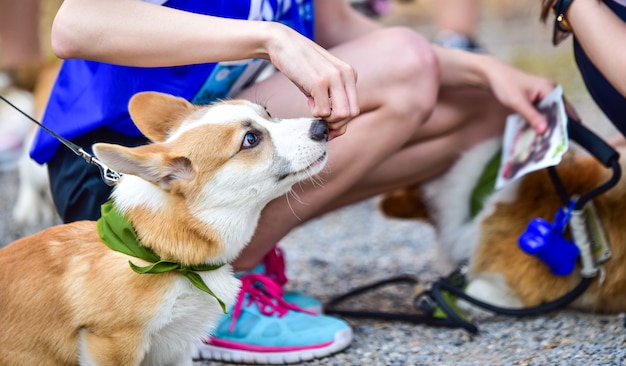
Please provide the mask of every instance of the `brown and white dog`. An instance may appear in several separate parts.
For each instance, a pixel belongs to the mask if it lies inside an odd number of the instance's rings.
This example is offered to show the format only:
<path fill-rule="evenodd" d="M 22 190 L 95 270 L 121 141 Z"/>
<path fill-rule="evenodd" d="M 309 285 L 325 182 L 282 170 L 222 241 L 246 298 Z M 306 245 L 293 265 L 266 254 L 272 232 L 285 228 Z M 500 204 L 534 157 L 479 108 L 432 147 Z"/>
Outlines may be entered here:
<path fill-rule="evenodd" d="M 529 307 L 550 301 L 562 296 L 575 287 L 581 279 L 579 267 L 567 276 L 554 276 L 543 262 L 519 249 L 518 239 L 533 218 L 540 217 L 552 222 L 555 214 L 563 205 L 546 170 L 533 172 L 489 195 L 482 208 L 474 218 L 470 214 L 470 196 L 483 173 L 483 169 L 500 148 L 501 140 L 495 139 L 483 143 L 466 152 L 446 174 L 417 188 L 407 188 L 387 193 L 381 200 L 381 209 L 387 216 L 430 220 L 436 229 L 438 240 L 438 256 L 449 271 L 450 267 L 468 259 L 469 267 L 467 294 L 497 306 L 513 308 Z M 597 197 L 593 201 L 612 251 L 612 257 L 602 265 L 605 272 L 604 282 L 600 283 L 597 276 L 589 287 L 571 306 L 584 311 L 616 313 L 626 311 L 626 200 L 626 178 L 622 178 L 616 187 Z M 610 177 L 611 171 L 585 152 L 571 150 L 556 167 L 569 195 L 582 194 L 603 183 Z"/>
<path fill-rule="evenodd" d="M 235 302 L 240 286 L 229 264 L 251 239 L 263 207 L 271 200 L 287 193 L 295 183 L 309 178 L 321 171 L 326 163 L 328 127 L 325 121 L 304 118 L 284 120 L 271 118 L 262 106 L 239 100 L 219 102 L 208 106 L 194 106 L 182 99 L 163 94 L 147 92 L 134 96 L 128 108 L 136 125 L 154 143 L 134 148 L 101 143 L 94 145 L 95 154 L 100 161 L 123 174 L 112 193 L 112 201 L 119 212 L 130 221 L 140 243 L 161 258 L 188 266 L 226 264 L 216 270 L 196 272 L 228 309 Z M 108 248 L 99 237 L 96 222 L 83 221 L 53 227 L 10 244 L 0 252 L 0 364 L 5 365 L 191 365 L 193 353 L 201 337 L 214 328 L 223 312 L 216 298 L 197 288 L 181 273 L 138 274 L 130 268 L 129 261 L 138 266 L 147 266 L 151 263 Z"/>

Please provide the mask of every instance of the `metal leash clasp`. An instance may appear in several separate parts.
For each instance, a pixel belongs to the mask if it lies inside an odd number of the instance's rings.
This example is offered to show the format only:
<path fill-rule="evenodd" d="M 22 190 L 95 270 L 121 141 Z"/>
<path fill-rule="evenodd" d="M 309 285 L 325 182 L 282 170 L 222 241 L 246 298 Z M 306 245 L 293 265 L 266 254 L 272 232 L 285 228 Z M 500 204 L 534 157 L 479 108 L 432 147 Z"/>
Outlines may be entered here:
<path fill-rule="evenodd" d="M 83 148 L 79 148 L 78 153 L 81 157 L 85 159 L 88 163 L 96 166 L 100 171 L 101 176 L 104 182 L 109 186 L 114 186 L 117 182 L 121 176 L 121 174 L 111 169 L 96 158 L 82 149 Z"/>

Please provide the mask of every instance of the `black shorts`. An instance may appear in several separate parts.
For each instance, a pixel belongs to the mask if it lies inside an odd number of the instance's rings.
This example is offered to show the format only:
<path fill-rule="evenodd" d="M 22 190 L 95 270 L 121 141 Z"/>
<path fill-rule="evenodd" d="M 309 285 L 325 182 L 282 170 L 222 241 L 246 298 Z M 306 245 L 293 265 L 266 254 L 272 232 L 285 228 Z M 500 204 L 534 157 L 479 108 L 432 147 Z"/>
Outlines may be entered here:
<path fill-rule="evenodd" d="M 52 197 L 58 213 L 65 223 L 82 220 L 97 220 L 100 216 L 100 206 L 108 200 L 113 188 L 106 185 L 101 177 L 100 170 L 95 166 L 86 162 L 83 158 L 78 156 L 68 148 L 62 145 L 47 165 Z M 131 147 L 145 144 L 149 142 L 144 136 L 135 137 L 123 135 L 104 128 L 101 128 L 71 140 L 82 148 L 92 154 L 92 145 L 98 142 L 112 143 Z"/>

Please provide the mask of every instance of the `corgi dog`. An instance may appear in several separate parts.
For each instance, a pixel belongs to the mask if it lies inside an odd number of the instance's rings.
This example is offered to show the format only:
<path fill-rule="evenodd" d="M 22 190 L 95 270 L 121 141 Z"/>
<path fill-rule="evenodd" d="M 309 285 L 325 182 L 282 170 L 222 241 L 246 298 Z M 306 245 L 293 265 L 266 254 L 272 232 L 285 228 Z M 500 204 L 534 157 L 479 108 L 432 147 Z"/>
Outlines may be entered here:
<path fill-rule="evenodd" d="M 308 118 L 279 119 L 270 117 L 264 107 L 244 100 L 227 100 L 204 106 L 195 106 L 183 99 L 162 93 L 145 92 L 134 95 L 129 104 L 129 112 L 136 125 L 153 143 L 133 148 L 101 143 L 92 146 L 98 160 L 121 175 L 99 221 L 82 221 L 53 227 L 11 243 L 0 252 L 0 365 L 189 365 L 201 337 L 212 331 L 220 318 L 235 302 L 241 285 L 230 264 L 251 239 L 263 208 L 270 201 L 288 193 L 295 183 L 311 178 L 322 170 L 327 160 L 328 125 L 325 121 Z M 148 252 L 149 256 L 126 253 Z"/>
<path fill-rule="evenodd" d="M 570 274 L 555 275 L 544 262 L 520 249 L 519 239 L 534 218 L 542 218 L 552 223 L 557 212 L 565 207 L 546 169 L 530 173 L 487 195 L 482 201 L 482 206 L 472 215 L 470 199 L 483 175 L 483 169 L 501 149 L 501 139 L 497 138 L 482 143 L 465 152 L 445 174 L 418 187 L 409 187 L 390 192 L 382 196 L 380 203 L 381 210 L 387 217 L 418 219 L 425 219 L 434 225 L 438 241 L 437 259 L 443 271 L 448 271 L 462 262 L 468 262 L 467 286 L 464 292 L 477 299 L 503 308 L 526 308 L 552 301 L 568 293 L 582 280 L 579 263 Z M 575 309 L 592 312 L 617 313 L 626 311 L 626 216 L 626 178 L 622 178 L 615 187 L 596 197 L 592 201 L 612 254 L 609 260 L 601 264 L 604 275 L 594 277 L 588 288 L 570 306 Z M 568 195 L 581 195 L 607 181 L 612 172 L 583 150 L 570 148 L 556 168 Z M 572 240 L 569 231 L 565 229 L 565 236 Z M 622 158 L 620 165 L 625 166 Z"/>

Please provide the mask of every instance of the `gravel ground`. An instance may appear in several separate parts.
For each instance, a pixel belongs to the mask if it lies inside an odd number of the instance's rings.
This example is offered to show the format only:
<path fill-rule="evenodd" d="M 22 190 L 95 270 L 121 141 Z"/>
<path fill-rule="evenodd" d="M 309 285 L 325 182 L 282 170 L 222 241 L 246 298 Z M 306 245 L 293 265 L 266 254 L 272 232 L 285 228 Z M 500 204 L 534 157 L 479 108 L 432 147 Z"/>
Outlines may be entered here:
<path fill-rule="evenodd" d="M 343 352 L 320 360 L 302 363 L 306 365 L 590 365 L 626 365 L 626 334 L 623 315 L 594 315 L 563 311 L 531 318 L 519 319 L 500 317 L 483 317 L 478 321 L 479 335 L 471 335 L 463 330 L 440 328 L 397 322 L 366 320 L 348 320 L 354 330 L 355 338 L 353 344 Z M 416 275 L 424 285 L 439 277 L 434 265 L 434 231 L 426 224 L 384 218 L 377 210 L 377 198 L 346 208 L 309 223 L 293 231 L 281 244 L 287 254 L 289 281 L 288 287 L 317 297 L 323 301 L 358 286 L 400 274 Z M 410 307 L 415 289 L 403 286 L 397 286 L 381 292 L 379 296 L 369 296 L 357 305 L 365 309 L 405 309 Z M 9 173 L 1 173 L 0 178 L 0 205 L 11 208 L 17 178 Z M 10 218 L 5 210 L 0 213 L 1 245 L 20 235 L 10 224 Z M 198 361 L 195 366 L 223 365 L 215 362 Z"/>
<path fill-rule="evenodd" d="M 532 318 L 519 319 L 483 316 L 479 320 L 480 333 L 473 336 L 460 329 L 447 329 L 396 322 L 348 319 L 354 330 L 355 338 L 353 344 L 343 352 L 321 360 L 303 363 L 308 365 L 626 365 L 626 332 L 623 315 L 595 315 L 562 311 Z M 289 287 L 325 300 L 358 286 L 400 274 L 410 274 L 418 277 L 424 285 L 439 277 L 434 265 L 434 232 L 429 225 L 413 221 L 392 220 L 383 217 L 377 210 L 377 197 L 330 214 L 297 228 L 281 242 L 288 259 Z M 538 24 L 534 2 L 524 1 L 514 3 L 509 0 L 501 2 L 488 1 L 479 38 L 488 51 L 525 68 L 551 77 L 564 85 L 566 92 L 587 123 L 603 135 L 611 134 L 612 130 L 588 98 L 568 56 L 570 49 L 567 45 L 554 50 L 549 45 L 548 29 Z M 25 234 L 39 228 L 18 228 L 11 222 L 10 209 L 14 203 L 17 182 L 16 171 L 0 172 L 0 206 L 6 208 L 0 212 L 0 247 Z M 360 301 L 359 306 L 369 309 L 409 308 L 415 288 L 395 287 Z M 418 29 L 429 35 L 432 30 L 425 15 L 430 1 L 421 1 L 416 5 L 401 7 L 382 21 L 391 24 L 403 24 L 413 26 L 420 22 L 427 24 Z M 218 363 L 197 361 L 196 366 L 222 365 Z"/>

